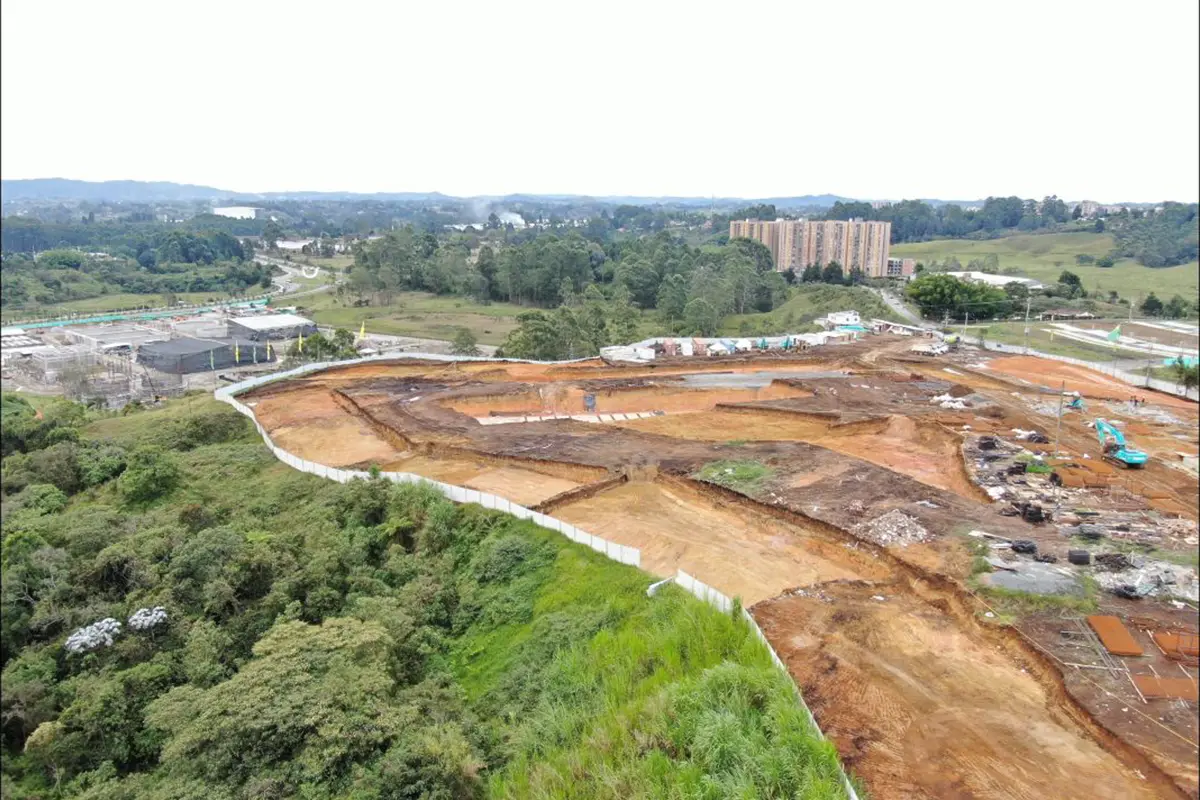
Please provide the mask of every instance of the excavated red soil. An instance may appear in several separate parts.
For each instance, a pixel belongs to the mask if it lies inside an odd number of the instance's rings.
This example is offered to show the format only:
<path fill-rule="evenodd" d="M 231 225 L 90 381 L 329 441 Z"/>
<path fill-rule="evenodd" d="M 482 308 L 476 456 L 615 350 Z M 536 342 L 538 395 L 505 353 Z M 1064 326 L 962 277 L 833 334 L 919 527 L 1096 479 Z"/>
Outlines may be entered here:
<path fill-rule="evenodd" d="M 751 611 L 791 672 L 824 732 L 835 743 L 844 762 L 863 779 L 874 800 L 926 798 L 1069 798 L 1158 798 L 1156 791 L 1108 753 L 1055 706 L 1054 698 L 1025 670 L 1000 651 L 972 638 L 947 614 L 885 584 L 829 583 L 805 596 L 785 596 L 756 605 Z"/>
<path fill-rule="evenodd" d="M 1009 436 L 1012 428 L 1051 428 L 1032 404 L 1046 401 L 1038 388 L 1068 377 L 1092 403 L 1129 393 L 1098 372 L 1035 359 L 995 359 L 988 365 L 913 357 L 909 340 L 881 337 L 804 354 L 757 354 L 725 359 L 669 358 L 631 368 L 594 361 L 572 365 L 383 363 L 341 368 L 266 387 L 244 396 L 278 444 L 305 458 L 335 465 L 374 463 L 505 496 L 526 506 L 549 502 L 555 515 L 606 538 L 641 548 L 644 569 L 664 577 L 681 568 L 723 592 L 757 604 L 752 610 L 849 765 L 864 778 L 872 797 L 1181 797 L 1163 771 L 1194 796 L 1186 739 L 1168 740 L 1152 725 L 1137 726 L 1074 672 L 1064 676 L 1039 649 L 978 627 L 958 596 L 972 557 L 953 535 L 975 528 L 1014 538 L 1032 538 L 1051 551 L 1064 546 L 1054 533 L 1002 515 L 970 480 L 960 454 L 963 430 Z M 1195 444 L 1196 404 L 1163 402 L 1182 427 L 1128 418 L 1127 434 L 1153 457 L 1145 471 L 1116 470 L 1098 459 L 1095 433 L 1083 425 L 1093 414 L 1067 416 L 1061 431 L 1065 483 L 1106 483 L 1114 501 L 1141 503 L 1195 517 L 1197 480 L 1162 461 Z M 932 536 L 926 543 L 880 550 L 846 532 L 893 509 L 914 517 Z M 663 416 L 617 424 L 592 424 L 567 420 L 483 426 L 475 419 L 524 412 L 585 413 L 583 395 L 597 397 L 597 411 L 665 411 Z M 853 372 L 845 378 L 803 376 L 758 387 L 686 388 L 679 377 L 692 372 L 834 371 Z M 733 491 L 685 479 L 712 461 L 755 461 L 769 470 L 759 481 Z M 943 393 L 969 400 L 967 411 L 942 410 L 932 398 Z M 1030 634 L 1048 651 L 1058 634 L 1049 623 Z M 1186 716 L 1163 712 L 1171 727 L 1186 727 Z"/>

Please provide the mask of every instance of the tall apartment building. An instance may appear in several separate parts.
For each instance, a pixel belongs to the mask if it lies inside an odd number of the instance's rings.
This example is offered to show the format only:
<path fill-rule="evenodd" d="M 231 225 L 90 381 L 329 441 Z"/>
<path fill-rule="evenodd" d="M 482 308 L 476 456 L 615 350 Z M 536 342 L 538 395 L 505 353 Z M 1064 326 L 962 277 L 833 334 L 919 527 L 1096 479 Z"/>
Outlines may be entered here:
<path fill-rule="evenodd" d="M 771 252 L 778 271 L 799 271 L 810 265 L 824 266 L 834 261 L 842 265 L 844 272 L 860 268 L 868 277 L 886 277 L 890 243 L 890 222 L 854 220 L 847 221 L 829 220 L 780 220 L 771 221 L 747 220 L 730 220 L 730 238 L 750 238 L 763 243 Z"/>

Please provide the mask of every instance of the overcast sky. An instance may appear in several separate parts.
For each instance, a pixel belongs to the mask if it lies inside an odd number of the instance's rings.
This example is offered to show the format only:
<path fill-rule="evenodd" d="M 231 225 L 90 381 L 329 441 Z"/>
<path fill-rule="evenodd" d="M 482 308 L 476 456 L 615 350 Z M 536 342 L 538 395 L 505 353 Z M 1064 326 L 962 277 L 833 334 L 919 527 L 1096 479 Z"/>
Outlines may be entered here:
<path fill-rule="evenodd" d="M 1116 201 L 1198 200 L 1200 166 L 1198 0 L 993 2 L 717 3 L 679 2 L 303 2 L 62 2 L 58 0 L 3 0 L 0 170 L 4 178 L 52 177 L 180 181 L 245 192 L 298 190 L 439 191 L 451 194 L 555 193 L 758 197 L 826 193 L 866 198 L 973 199 L 992 194 Z"/>

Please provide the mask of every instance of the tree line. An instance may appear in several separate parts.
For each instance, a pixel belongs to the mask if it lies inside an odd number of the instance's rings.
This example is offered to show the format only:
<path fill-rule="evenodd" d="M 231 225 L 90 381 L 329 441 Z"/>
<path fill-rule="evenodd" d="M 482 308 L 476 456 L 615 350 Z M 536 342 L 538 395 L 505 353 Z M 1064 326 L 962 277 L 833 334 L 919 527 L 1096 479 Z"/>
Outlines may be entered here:
<path fill-rule="evenodd" d="M 460 239 L 440 240 L 432 234 L 407 227 L 359 247 L 344 290 L 357 304 L 386 303 L 398 292 L 418 290 L 466 296 L 481 302 L 505 301 L 532 308 L 518 317 L 519 329 L 501 348 L 512 357 L 559 358 L 594 355 L 601 346 L 632 341 L 641 315 L 650 313 L 664 329 L 690 335 L 713 335 L 727 314 L 770 311 L 786 300 L 786 280 L 775 271 L 769 251 L 759 243 L 740 239 L 726 244 L 695 247 L 666 232 L 647 237 L 598 242 L 578 233 L 537 232 L 511 238 L 508 243 L 483 243 L 474 251 Z"/>
<path fill-rule="evenodd" d="M 118 293 L 152 295 L 198 292 L 241 294 L 270 288 L 272 268 L 247 259 L 214 260 L 217 256 L 211 250 L 189 251 L 181 256 L 199 258 L 194 262 L 159 261 L 157 249 L 145 249 L 138 258 L 95 256 L 72 250 L 52 250 L 41 253 L 35 258 L 26 254 L 5 254 L 0 261 L 0 305 L 7 309 L 51 306 L 60 303 Z"/>

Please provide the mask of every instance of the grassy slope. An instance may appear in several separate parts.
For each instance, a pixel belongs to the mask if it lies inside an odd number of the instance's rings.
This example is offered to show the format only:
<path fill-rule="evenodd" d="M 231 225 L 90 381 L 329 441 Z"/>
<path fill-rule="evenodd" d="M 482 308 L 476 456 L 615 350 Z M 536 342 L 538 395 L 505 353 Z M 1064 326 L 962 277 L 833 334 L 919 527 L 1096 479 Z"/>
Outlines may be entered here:
<path fill-rule="evenodd" d="M 1027 344 L 1032 350 L 1090 361 L 1103 362 L 1114 360 L 1114 353 L 1111 348 L 1072 340 L 1061 336 L 1052 337 L 1045 324 L 1032 320 Z M 997 341 L 1008 345 L 1025 346 L 1024 322 L 994 322 L 984 325 L 969 325 L 966 329 L 968 343 L 974 343 L 982 330 L 987 341 Z M 1140 353 L 1117 349 L 1116 358 L 1144 358 Z M 962 325 L 952 325 L 945 329 L 954 333 L 962 333 Z"/>
<path fill-rule="evenodd" d="M 338 300 L 331 292 L 301 297 L 296 303 L 319 324 L 356 330 L 364 320 L 369 332 L 425 338 L 452 340 L 460 327 L 469 328 L 481 344 L 500 344 L 511 330 L 516 327 L 516 316 L 530 308 L 504 303 L 480 304 L 466 298 L 451 296 L 441 296 L 420 292 L 405 292 L 397 295 L 391 304 L 384 306 L 355 307 Z"/>
<path fill-rule="evenodd" d="M 1093 265 L 1077 265 L 1075 255 L 1088 254 L 1098 258 L 1110 252 L 1114 245 L 1112 235 L 1091 233 L 1062 233 L 1038 235 L 1019 235 L 984 241 L 950 239 L 893 245 L 891 254 L 927 261 L 935 258 L 940 262 L 953 254 L 965 267 L 970 259 L 996 253 L 1001 269 L 1016 268 L 1024 275 L 1046 282 L 1055 282 L 1064 269 L 1078 274 L 1087 290 L 1116 291 L 1123 297 L 1134 298 L 1153 290 L 1164 300 L 1177 293 L 1194 299 L 1200 289 L 1200 261 L 1174 267 L 1158 269 L 1145 268 L 1129 258 L 1118 260 L 1113 268 L 1100 268 Z"/>
<path fill-rule="evenodd" d="M 503 722 L 513 748 L 507 765 L 489 775 L 488 795 L 508 797 L 705 797 L 760 796 L 763 785 L 805 787 L 793 797 L 841 798 L 834 748 L 813 736 L 795 699 L 791 681 L 772 666 L 768 654 L 744 623 L 718 612 L 673 586 L 651 599 L 644 593 L 650 577 L 528 522 L 512 521 L 509 530 L 546 542 L 556 553 L 538 587 L 531 621 L 497 626 L 474 625 L 452 644 L 450 666 L 472 705 L 489 719 L 489 698 L 528 683 L 541 697 L 531 713 Z M 240 440 L 178 454 L 187 478 L 156 517 L 172 518 L 177 508 L 192 502 L 225 513 L 228 525 L 256 541 L 288 536 L 323 515 L 341 486 L 286 468 L 269 455 L 248 425 Z M 169 403 L 164 409 L 99 420 L 85 430 L 88 437 L 114 440 L 128 446 L 153 442 L 167 421 L 224 408 L 204 394 Z M 539 661 L 530 655 L 548 635 L 582 629 L 595 631 Z M 117 502 L 102 489 L 73 503 L 99 506 Z"/>
<path fill-rule="evenodd" d="M 721 335 L 737 335 L 742 332 L 743 323 L 749 324 L 750 334 L 770 334 L 803 332 L 813 320 L 831 312 L 855 309 L 865 318 L 880 318 L 900 321 L 896 315 L 882 300 L 879 296 L 867 288 L 817 285 L 800 285 L 790 289 L 789 298 L 784 304 L 770 312 L 734 315 L 725 318 L 720 329 Z"/>

